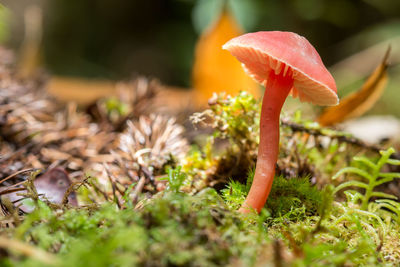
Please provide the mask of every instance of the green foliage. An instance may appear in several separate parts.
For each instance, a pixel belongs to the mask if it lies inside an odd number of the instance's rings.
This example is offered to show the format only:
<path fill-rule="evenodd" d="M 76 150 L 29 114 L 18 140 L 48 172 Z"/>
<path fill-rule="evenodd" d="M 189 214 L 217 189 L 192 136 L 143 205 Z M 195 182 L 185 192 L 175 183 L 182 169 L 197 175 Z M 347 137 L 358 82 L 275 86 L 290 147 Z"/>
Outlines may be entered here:
<path fill-rule="evenodd" d="M 266 244 L 267 234 L 255 225 L 246 223 L 238 218 L 234 213 L 229 213 L 222 200 L 214 190 L 209 189 L 201 192 L 195 196 L 174 193 L 170 191 L 148 202 L 139 210 L 119 210 L 110 202 L 97 210 L 73 209 L 62 212 L 54 212 L 42 202 L 32 214 L 27 216 L 23 224 L 16 229 L 16 237 L 26 242 L 34 243 L 42 249 L 56 254 L 59 261 L 58 266 L 131 266 L 135 265 L 158 266 L 215 266 L 226 265 L 235 257 L 247 265 L 253 264 L 261 248 L 261 244 Z M 20 266 L 41 266 L 38 262 L 31 258 L 22 258 L 13 253 L 9 261 Z"/>
<path fill-rule="evenodd" d="M 182 167 L 180 166 L 179 166 L 174 169 L 170 168 L 167 170 L 168 174 L 168 175 L 164 180 L 166 179 L 168 182 L 166 190 L 170 191 L 174 193 L 178 193 L 179 192 L 187 177 L 186 173 L 181 172 Z"/>
<path fill-rule="evenodd" d="M 399 226 L 400 224 L 400 203 L 391 199 L 378 199 L 374 201 L 376 205 L 373 206 L 372 209 L 373 212 L 379 211 L 383 211 L 385 209 L 389 211 L 390 211 L 389 215 Z"/>
<path fill-rule="evenodd" d="M 223 93 L 213 96 L 212 103 L 210 104 L 210 108 L 200 113 L 196 113 L 191 117 L 192 123 L 204 123 L 216 129 L 211 137 L 216 138 L 229 139 L 233 146 L 237 146 L 241 149 L 245 149 L 247 151 L 258 143 L 259 135 L 259 126 L 260 104 L 252 95 L 242 90 L 237 96 L 227 96 Z"/>
<path fill-rule="evenodd" d="M 279 252 L 273 249 L 269 239 L 280 239 L 284 245 L 281 250 L 286 251 L 290 248 L 294 254 L 290 259 L 281 259 L 283 266 L 340 266 L 344 265 L 385 266 L 384 253 L 377 250 L 384 245 L 380 237 L 380 233 L 387 237 L 396 236 L 395 232 L 388 230 L 378 216 L 371 212 L 353 208 L 347 205 L 337 202 L 332 206 L 333 189 L 330 185 L 320 192 L 306 178 L 288 179 L 276 176 L 266 207 L 261 215 L 240 215 L 231 210 L 238 208 L 249 190 L 254 173 L 254 168 L 249 171 L 246 185 L 231 180 L 227 189 L 222 190 L 223 200 L 215 190 L 209 188 L 191 196 L 180 191 L 187 178 L 179 167 L 168 171 L 168 190 L 152 198 L 141 202 L 141 208 L 118 210 L 114 203 L 108 203 L 98 208 L 85 208 L 65 210 L 55 210 L 38 200 L 38 208 L 31 214 L 26 217 L 22 224 L 13 230 L 13 237 L 56 255 L 55 266 L 154 266 L 212 266 L 229 265 L 236 261 L 246 266 L 273 264 L 273 255 Z M 23 257 L 9 249 L 9 257 L 0 261 L 4 266 L 44 266 L 43 262 L 34 257 Z M 397 203 L 379 202 L 383 209 Z M 269 256 L 260 257 L 264 253 Z"/>
<path fill-rule="evenodd" d="M 225 99 L 223 94 L 218 95 L 215 103 L 210 106 L 212 113 L 207 115 L 210 115 L 214 121 L 213 125 L 217 131 L 214 135 L 224 138 L 228 138 L 235 144 L 241 147 L 247 143 L 258 143 L 258 137 L 260 105 L 254 98 L 252 95 L 242 90 L 237 96 L 233 97 L 229 96 Z"/>
<path fill-rule="evenodd" d="M 265 207 L 270 214 L 268 221 L 280 222 L 284 220 L 289 221 L 296 221 L 304 219 L 305 216 L 321 214 L 321 207 L 325 207 L 322 201 L 323 199 L 323 194 L 316 187 L 311 185 L 308 177 L 287 179 L 281 176 L 274 177 L 274 179 L 270 194 Z M 240 183 L 236 181 L 230 181 L 226 188 L 222 190 L 222 195 L 230 208 L 235 210 L 238 209 L 245 199 L 246 196 L 249 191 L 254 175 L 254 168 L 249 171 L 246 185 Z M 324 203 L 331 203 L 328 199 Z"/>
<path fill-rule="evenodd" d="M 301 220 L 294 222 L 287 221 L 283 215 L 280 223 L 276 223 L 270 226 L 269 230 L 270 235 L 282 238 L 286 242 L 287 242 L 296 256 L 290 266 L 391 266 L 384 263 L 382 252 L 378 249 L 382 249 L 382 245 L 372 226 L 366 223 L 365 218 L 355 213 L 349 215 L 349 219 L 346 224 L 340 224 L 336 223 L 336 216 L 344 211 L 338 210 L 336 206 L 332 206 L 333 202 L 333 187 L 328 184 L 321 192 L 321 203 L 318 212 L 321 216 L 306 216 Z M 390 235 L 396 234 L 391 231 Z M 273 222 L 279 222 L 278 219 Z"/>
<path fill-rule="evenodd" d="M 213 138 L 207 138 L 206 144 L 202 148 L 196 147 L 198 146 L 193 146 L 185 158 L 184 162 L 182 164 L 182 170 L 187 173 L 191 176 L 194 176 L 211 168 L 215 163 L 216 157 L 213 153 Z M 205 176 L 204 174 L 200 176 Z"/>
<path fill-rule="evenodd" d="M 344 174 L 349 174 L 358 176 L 361 180 L 352 180 L 344 182 L 335 188 L 334 193 L 342 189 L 346 189 L 344 192 L 347 198 L 347 202 L 334 202 L 335 206 L 334 213 L 331 217 L 333 225 L 337 226 L 344 225 L 347 229 L 350 227 L 357 229 L 359 236 L 364 239 L 370 238 L 375 246 L 381 248 L 385 245 L 385 239 L 396 234 L 399 224 L 400 204 L 393 200 L 397 197 L 386 193 L 377 191 L 376 187 L 391 181 L 395 178 L 399 178 L 400 174 L 392 172 L 383 172 L 382 170 L 385 164 L 394 165 L 400 165 L 400 161 L 389 158 L 395 152 L 393 148 L 388 149 L 380 152 L 381 157 L 375 161 L 373 161 L 366 157 L 353 157 L 353 166 L 344 168 L 337 173 L 333 178 L 333 180 Z M 363 190 L 363 193 L 348 187 L 355 187 Z M 376 200 L 371 201 L 372 197 Z"/>
<path fill-rule="evenodd" d="M 326 185 L 321 191 L 321 199 L 317 212 L 320 217 L 320 221 L 327 218 L 331 213 L 332 211 L 334 199 L 333 190 L 334 192 L 334 187 L 331 185 Z"/>
<path fill-rule="evenodd" d="M 139 209 L 130 209 L 120 210 L 112 203 L 108 203 L 97 209 L 72 209 L 64 211 L 53 210 L 43 202 L 38 201 L 38 208 L 25 218 L 24 222 L 15 230 L 14 237 L 55 255 L 54 266 L 212 266 L 230 265 L 234 262 L 239 262 L 245 266 L 272 264 L 275 251 L 268 240 L 278 238 L 288 243 L 297 254 L 291 259 L 282 259 L 284 266 L 301 266 L 380 265 L 381 256 L 374 241 L 356 215 L 352 216 L 353 224 L 345 228 L 332 224 L 326 219 L 321 226 L 315 226 L 315 216 L 308 216 L 296 222 L 286 220 L 279 224 L 275 224 L 266 230 L 264 222 L 271 215 L 256 216 L 252 214 L 240 218 L 236 212 L 230 211 L 216 191 L 212 189 L 205 189 L 194 196 L 168 191 L 148 201 Z M 45 264 L 34 257 L 22 257 L 11 249 L 8 258 L 0 260 L 1 266 L 44 266 Z M 321 194 L 321 200 L 326 201 L 326 206 L 330 205 L 327 195 L 332 196 L 331 190 Z M 350 231 L 356 234 L 349 239 L 345 234 Z M 294 187 L 282 181 L 277 184 Z M 332 215 L 328 213 L 324 216 L 329 219 Z M 265 254 L 270 256 L 264 258 L 259 256 Z M 320 208 L 326 209 L 321 203 Z M 282 250 L 287 251 L 286 245 Z"/>
<path fill-rule="evenodd" d="M 231 180 L 228 184 L 227 187 L 221 190 L 222 196 L 226 202 L 230 209 L 235 210 L 239 209 L 241 205 L 244 201 L 246 197 L 248 191 L 246 190 L 246 186 L 241 183 L 240 182 Z"/>
<path fill-rule="evenodd" d="M 322 203 L 322 194 L 316 187 L 311 185 L 308 177 L 287 179 L 278 175 L 274 180 L 271 191 L 266 204 L 266 208 L 270 211 L 272 217 L 276 218 L 284 216 L 286 220 L 296 221 L 304 219 L 305 216 L 316 215 Z"/>
<path fill-rule="evenodd" d="M 347 241 L 343 240 L 338 240 L 338 242 L 323 242 L 315 244 L 316 243 L 305 243 L 302 247 L 305 257 L 302 259 L 294 262 L 292 266 L 318 266 L 320 267 L 327 266 L 377 266 L 381 265 L 378 254 L 376 251 L 376 246 L 367 236 L 366 238 L 362 238 L 354 245 L 354 249 L 350 249 Z"/>
<path fill-rule="evenodd" d="M 375 188 L 380 185 L 390 182 L 395 178 L 400 178 L 400 173 L 392 172 L 382 172 L 382 168 L 387 164 L 396 165 L 400 165 L 400 161 L 389 158 L 395 151 L 392 147 L 387 150 L 380 152 L 381 156 L 379 160 L 375 163 L 366 157 L 353 157 L 354 166 L 341 169 L 332 179 L 335 179 L 344 174 L 354 174 L 365 180 L 363 181 L 352 180 L 343 183 L 338 186 L 335 191 L 336 192 L 349 187 L 355 187 L 364 189 L 364 195 L 354 190 L 347 190 L 345 193 L 349 201 L 356 203 L 360 202 L 361 209 L 365 211 L 368 210 L 368 205 L 371 198 L 374 197 L 389 199 L 398 199 L 394 196 L 386 193 L 375 191 Z"/>
<path fill-rule="evenodd" d="M 250 189 L 253 179 L 255 172 L 255 168 L 253 168 L 248 171 L 246 182 L 246 185 L 243 184 L 237 181 L 231 180 L 227 185 L 225 189 L 221 190 L 222 196 L 226 202 L 226 203 L 231 209 L 236 210 L 239 208 L 245 199 Z"/>

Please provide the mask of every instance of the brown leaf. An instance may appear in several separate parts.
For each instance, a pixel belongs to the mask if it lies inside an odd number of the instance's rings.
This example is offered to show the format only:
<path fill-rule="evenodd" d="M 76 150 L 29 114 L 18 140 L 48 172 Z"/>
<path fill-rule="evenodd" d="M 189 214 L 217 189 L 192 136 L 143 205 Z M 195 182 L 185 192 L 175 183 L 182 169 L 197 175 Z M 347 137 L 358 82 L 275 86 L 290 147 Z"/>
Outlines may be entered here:
<path fill-rule="evenodd" d="M 114 82 L 106 80 L 95 80 L 75 78 L 63 77 L 59 77 L 55 76 L 50 79 L 47 85 L 47 91 L 59 100 L 67 102 L 70 101 L 74 101 L 83 106 L 91 104 L 98 100 L 100 98 L 115 96 L 117 95 L 116 85 Z"/>
<path fill-rule="evenodd" d="M 326 108 L 322 113 L 317 120 L 321 126 L 330 126 L 352 118 L 356 118 L 362 115 L 375 105 L 375 104 L 381 96 L 387 83 L 388 79 L 387 70 L 388 66 L 388 62 L 387 62 L 390 51 L 390 47 L 389 47 L 381 63 L 374 71 L 363 85 L 360 90 L 349 95 L 342 99 L 339 105 Z"/>

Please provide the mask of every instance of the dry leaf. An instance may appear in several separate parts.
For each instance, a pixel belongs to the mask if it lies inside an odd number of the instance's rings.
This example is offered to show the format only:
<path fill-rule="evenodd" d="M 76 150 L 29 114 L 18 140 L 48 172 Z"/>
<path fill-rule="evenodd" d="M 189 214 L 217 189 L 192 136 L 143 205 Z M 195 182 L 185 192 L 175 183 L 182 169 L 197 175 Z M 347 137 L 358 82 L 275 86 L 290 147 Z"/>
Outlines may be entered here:
<path fill-rule="evenodd" d="M 115 82 L 108 80 L 100 80 L 80 78 L 76 78 L 57 76 L 51 77 L 47 85 L 47 91 L 57 99 L 63 102 L 75 102 L 82 106 L 88 106 L 103 98 L 116 97 L 125 103 L 129 104 L 131 108 L 135 108 L 134 115 L 148 114 L 150 110 L 152 113 L 170 113 L 175 114 L 192 108 L 193 91 L 188 89 L 162 85 L 155 80 L 150 80 L 143 77 L 139 77 L 133 81 L 123 82 Z"/>
<path fill-rule="evenodd" d="M 260 88 L 244 71 L 239 61 L 230 55 L 228 51 L 222 50 L 222 45 L 232 38 L 242 34 L 242 31 L 233 18 L 227 11 L 223 11 L 219 19 L 207 30 L 202 34 L 197 44 L 195 54 L 195 60 L 193 70 L 193 84 L 195 89 L 196 103 L 201 106 L 207 104 L 207 100 L 211 97 L 213 92 L 225 92 L 232 95 L 236 94 L 241 90 L 248 91 L 256 97 L 260 97 Z"/>
<path fill-rule="evenodd" d="M 58 99 L 67 102 L 72 101 L 76 102 L 81 105 L 88 105 L 93 103 L 100 98 L 106 97 L 117 96 L 116 84 L 114 82 L 105 80 L 93 80 L 76 78 L 60 77 L 55 76 L 50 79 L 47 85 L 47 91 Z"/>
<path fill-rule="evenodd" d="M 381 96 L 387 83 L 388 77 L 387 72 L 388 64 L 387 60 L 389 55 L 390 49 L 389 47 L 381 63 L 374 71 L 363 85 L 360 90 L 349 95 L 342 99 L 339 105 L 326 108 L 322 113 L 317 120 L 321 126 L 330 126 L 352 118 L 356 118 L 362 115 L 370 109 L 377 101 Z"/>

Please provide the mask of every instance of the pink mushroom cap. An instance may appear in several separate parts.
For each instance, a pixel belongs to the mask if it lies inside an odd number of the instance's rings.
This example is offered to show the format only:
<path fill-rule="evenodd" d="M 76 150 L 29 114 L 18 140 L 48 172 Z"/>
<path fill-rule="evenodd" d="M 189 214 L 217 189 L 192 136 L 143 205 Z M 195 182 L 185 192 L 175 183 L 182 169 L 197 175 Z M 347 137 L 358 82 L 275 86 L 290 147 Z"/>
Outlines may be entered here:
<path fill-rule="evenodd" d="M 334 105 L 338 104 L 337 88 L 334 79 L 324 65 L 319 55 L 313 46 L 303 37 L 295 33 L 290 32 L 270 31 L 263 31 L 259 32 L 245 34 L 232 39 L 222 46 L 239 60 L 247 73 L 258 82 L 265 86 L 267 85 L 269 74 L 272 70 L 276 74 L 291 75 L 293 78 L 293 86 L 291 89 L 291 95 L 298 98 L 303 102 L 309 102 L 319 105 Z"/>

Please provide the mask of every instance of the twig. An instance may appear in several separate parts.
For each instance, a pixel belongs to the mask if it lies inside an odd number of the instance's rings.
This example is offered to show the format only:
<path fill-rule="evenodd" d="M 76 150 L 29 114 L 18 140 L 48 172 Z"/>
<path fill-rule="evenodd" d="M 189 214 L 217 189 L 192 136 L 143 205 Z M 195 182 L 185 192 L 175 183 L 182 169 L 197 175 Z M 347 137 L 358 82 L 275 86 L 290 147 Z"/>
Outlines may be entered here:
<path fill-rule="evenodd" d="M 68 203 L 68 198 L 70 194 L 74 191 L 78 190 L 81 186 L 87 183 L 87 181 L 92 177 L 88 176 L 83 181 L 77 182 L 72 183 L 64 194 L 61 204 L 64 206 L 65 205 Z"/>
<path fill-rule="evenodd" d="M 20 191 L 24 191 L 27 189 L 23 188 L 18 188 L 8 189 L 8 188 L 2 191 L 0 191 L 0 195 L 8 194 Z"/>
<path fill-rule="evenodd" d="M 18 175 L 23 173 L 36 171 L 40 169 L 32 168 L 28 168 L 30 169 L 26 169 L 18 171 L 12 174 L 1 180 L 0 179 L 0 184 Z"/>
<path fill-rule="evenodd" d="M 333 139 L 337 139 L 340 142 L 348 143 L 354 145 L 371 150 L 371 151 L 379 153 L 379 151 L 383 149 L 384 148 L 374 145 L 368 144 L 364 142 L 357 138 L 338 134 L 330 134 L 322 133 L 324 132 L 320 129 L 311 129 L 304 126 L 303 125 L 288 121 L 289 120 L 282 119 L 281 122 L 282 125 L 290 128 L 291 130 L 295 132 L 299 132 L 308 133 L 309 135 L 318 136 L 324 136 L 329 137 Z M 398 157 L 396 154 L 396 158 Z"/>
<path fill-rule="evenodd" d="M 116 185 L 111 173 L 109 170 L 109 168 L 106 163 L 103 163 L 104 168 L 107 174 L 107 176 L 111 184 L 112 188 L 114 201 L 117 205 L 120 210 L 121 208 L 121 203 L 119 201 L 118 197 L 116 193 Z"/>

